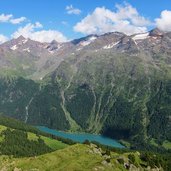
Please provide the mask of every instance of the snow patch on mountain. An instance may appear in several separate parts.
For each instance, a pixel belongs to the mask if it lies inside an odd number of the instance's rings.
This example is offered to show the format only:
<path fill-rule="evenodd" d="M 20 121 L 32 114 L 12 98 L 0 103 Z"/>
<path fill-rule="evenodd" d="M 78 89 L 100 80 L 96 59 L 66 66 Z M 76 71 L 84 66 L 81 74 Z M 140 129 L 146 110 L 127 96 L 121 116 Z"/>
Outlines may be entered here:
<path fill-rule="evenodd" d="M 23 40 L 22 41 L 23 44 L 27 43 L 28 39 L 25 39 Z"/>
<path fill-rule="evenodd" d="M 9 49 L 14 50 L 18 49 L 17 45 L 12 46 L 11 48 Z"/>
<path fill-rule="evenodd" d="M 24 49 L 23 50 L 23 51 L 30 52 L 30 48 L 26 48 Z"/>
<path fill-rule="evenodd" d="M 138 34 L 136 35 L 131 39 L 136 40 L 142 40 L 148 38 L 149 34 L 150 33 L 144 33 L 142 34 Z"/>
<path fill-rule="evenodd" d="M 78 49 L 75 50 L 78 51 L 82 50 L 82 48 L 78 48 Z"/>
<path fill-rule="evenodd" d="M 82 41 L 80 44 L 82 46 L 86 46 L 93 42 L 93 41 L 97 39 L 97 37 L 93 36 L 91 37 L 87 40 L 86 41 Z"/>
<path fill-rule="evenodd" d="M 110 49 L 117 45 L 120 41 L 117 42 L 104 46 L 103 49 Z"/>

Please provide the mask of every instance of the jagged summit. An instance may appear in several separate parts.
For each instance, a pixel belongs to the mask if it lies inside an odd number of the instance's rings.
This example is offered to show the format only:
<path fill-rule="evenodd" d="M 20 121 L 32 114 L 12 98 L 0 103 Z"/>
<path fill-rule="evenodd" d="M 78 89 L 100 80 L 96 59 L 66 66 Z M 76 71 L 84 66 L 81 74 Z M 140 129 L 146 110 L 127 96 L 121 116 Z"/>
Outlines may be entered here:
<path fill-rule="evenodd" d="M 163 36 L 164 34 L 164 32 L 157 28 L 154 29 L 149 32 L 149 36 L 157 36 L 155 37 L 159 36 Z"/>
<path fill-rule="evenodd" d="M 92 39 L 98 38 L 98 35 L 92 34 L 93 35 L 88 35 L 88 36 L 77 39 L 72 40 L 71 43 L 73 43 L 75 45 L 79 44 L 81 42 L 86 41 Z"/>
<path fill-rule="evenodd" d="M 52 44 L 57 44 L 59 43 L 55 40 L 53 40 L 49 43 Z"/>
<path fill-rule="evenodd" d="M 158 37 L 156 36 L 160 37 L 164 35 L 166 33 L 158 28 L 155 28 L 150 31 L 145 33 L 138 33 L 131 35 L 127 35 L 123 33 L 118 31 L 114 32 L 110 32 L 99 35 L 95 34 L 87 35 L 87 36 L 76 39 L 71 40 L 71 41 L 65 43 L 71 43 L 75 45 L 79 44 L 80 42 L 85 41 L 92 39 L 108 36 L 116 36 L 116 35 L 121 37 L 126 36 L 124 37 L 130 36 L 128 37 L 133 37 L 137 35 L 144 35 L 148 33 L 150 34 L 148 34 L 149 36 Z M 25 36 L 21 35 L 19 37 L 12 39 L 2 44 L 6 44 L 8 42 L 15 40 L 19 41 L 26 40 L 26 39 L 34 41 L 32 39 L 24 37 Z M 59 42 L 54 39 L 50 42 L 48 43 L 51 44 L 58 44 Z M 35 42 L 39 42 L 37 41 L 35 41 Z M 42 43 L 41 41 L 40 43 Z"/>
<path fill-rule="evenodd" d="M 100 35 L 93 34 L 77 39 L 75 39 L 69 42 L 63 43 L 56 42 L 55 38 L 52 42 L 48 43 L 43 43 L 26 38 L 22 35 L 15 39 L 8 41 L 0 46 L 3 47 L 10 48 L 13 46 L 18 46 L 16 47 L 22 46 L 24 45 L 24 48 L 31 48 L 25 46 L 24 44 L 27 44 L 27 46 L 32 46 L 34 43 L 35 48 L 41 48 L 39 47 L 46 49 L 52 54 L 52 53 L 56 53 L 60 51 L 62 51 L 66 53 L 70 52 L 74 53 L 74 50 L 79 51 L 86 48 L 87 50 L 89 49 L 97 51 L 101 49 L 112 49 L 118 47 L 115 45 L 124 46 L 126 47 L 125 44 L 131 44 L 127 42 L 129 42 L 133 40 L 136 44 L 137 45 L 142 46 L 138 44 L 143 42 L 146 41 L 150 41 L 149 38 L 154 36 L 156 40 L 153 40 L 153 44 L 154 44 L 158 43 L 157 39 L 161 39 L 162 36 L 168 36 L 164 32 L 157 28 L 145 33 L 139 33 L 129 36 L 120 32 L 111 32 Z M 20 49 L 15 47 L 13 49 L 15 50 Z M 123 51 L 123 48 L 119 48 L 117 49 L 122 49 Z M 146 45 L 144 44 L 144 46 L 148 46 Z"/>
<path fill-rule="evenodd" d="M 18 41 L 26 39 L 24 36 L 21 35 L 15 39 L 18 40 L 20 40 Z"/>
<path fill-rule="evenodd" d="M 43 43 L 26 38 L 22 35 L 15 39 L 8 41 L 0 46 L 1 48 L 7 52 L 11 50 L 16 53 L 19 52 L 23 54 L 22 56 L 25 56 L 25 53 L 35 55 L 46 57 L 54 55 L 59 56 L 61 60 L 65 55 L 80 53 L 83 51 L 89 51 L 99 53 L 105 50 L 111 50 L 115 53 L 137 53 L 141 50 L 142 51 L 148 51 L 148 53 L 156 53 L 157 48 L 159 52 L 162 51 L 161 46 L 161 39 L 165 41 L 162 46 L 165 46 L 165 52 L 170 54 L 171 48 L 169 45 L 170 43 L 169 33 L 166 33 L 157 28 L 156 28 L 148 32 L 136 34 L 129 36 L 120 32 L 111 32 L 100 35 L 93 34 L 77 39 L 64 43 L 58 43 L 55 39 L 49 43 Z M 43 61 L 47 61 L 44 58 Z"/>

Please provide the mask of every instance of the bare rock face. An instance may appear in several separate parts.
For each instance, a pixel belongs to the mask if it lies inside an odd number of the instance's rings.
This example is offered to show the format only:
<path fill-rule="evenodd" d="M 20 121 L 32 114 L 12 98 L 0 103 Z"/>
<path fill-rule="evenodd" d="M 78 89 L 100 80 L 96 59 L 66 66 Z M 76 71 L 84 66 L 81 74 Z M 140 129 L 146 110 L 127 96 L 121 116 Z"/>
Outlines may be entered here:
<path fill-rule="evenodd" d="M 96 55 L 112 53 L 115 54 L 120 54 L 124 53 L 128 55 L 145 56 L 151 61 L 150 57 L 154 55 L 163 55 L 163 53 L 167 55 L 171 55 L 171 33 L 165 33 L 157 28 L 147 33 L 136 34 L 134 35 L 128 36 L 122 33 L 117 32 L 107 33 L 103 35 L 91 35 L 65 43 L 60 43 L 54 40 L 50 43 L 43 43 L 35 41 L 25 38 L 21 36 L 15 39 L 13 39 L 0 45 L 0 65 L 2 68 L 2 70 L 15 70 L 17 74 L 22 72 L 20 71 L 23 70 L 26 76 L 33 79 L 38 79 L 42 78 L 49 73 L 55 70 L 59 66 L 61 62 L 68 58 L 77 56 L 81 61 L 84 55 L 89 53 L 98 54 Z M 170 57 L 169 56 L 167 60 L 170 61 Z"/>
<path fill-rule="evenodd" d="M 160 37 L 164 35 L 164 32 L 157 28 L 154 29 L 149 32 L 149 36 L 158 37 Z"/>

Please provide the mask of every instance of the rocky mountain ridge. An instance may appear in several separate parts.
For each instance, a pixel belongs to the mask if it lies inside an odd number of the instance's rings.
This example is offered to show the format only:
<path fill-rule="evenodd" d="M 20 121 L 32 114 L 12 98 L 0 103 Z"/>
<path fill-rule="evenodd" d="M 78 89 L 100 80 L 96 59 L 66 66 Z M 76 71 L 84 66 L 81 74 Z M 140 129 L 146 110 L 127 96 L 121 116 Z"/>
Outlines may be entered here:
<path fill-rule="evenodd" d="M 79 56 L 86 53 L 104 53 L 109 51 L 112 53 L 123 53 L 136 55 L 143 54 L 144 56 L 148 56 L 147 60 L 152 61 L 149 56 L 153 55 L 157 56 L 159 54 L 171 55 L 171 33 L 165 33 L 157 29 L 150 31 L 150 32 L 128 36 L 122 33 L 117 32 L 109 33 L 100 36 L 96 35 L 90 35 L 86 37 L 68 42 L 64 43 L 60 43 L 53 41 L 50 43 L 42 43 L 28 39 L 27 39 L 22 36 L 16 39 L 13 39 L 5 43 L 0 45 L 0 61 L 1 71 L 11 70 L 15 72 L 22 71 L 19 73 L 24 73 L 22 76 L 33 79 L 41 79 L 47 74 L 53 71 L 61 62 L 67 58 L 74 56 Z M 169 56 L 166 60 L 170 61 Z"/>

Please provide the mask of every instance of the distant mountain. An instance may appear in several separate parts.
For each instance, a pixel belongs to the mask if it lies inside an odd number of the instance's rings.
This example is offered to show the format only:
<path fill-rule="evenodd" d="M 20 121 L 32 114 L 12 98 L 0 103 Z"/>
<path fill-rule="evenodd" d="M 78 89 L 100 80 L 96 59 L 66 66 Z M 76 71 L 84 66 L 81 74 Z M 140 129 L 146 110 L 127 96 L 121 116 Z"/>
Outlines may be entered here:
<path fill-rule="evenodd" d="M 53 41 L 50 43 L 42 43 L 27 39 L 21 36 L 17 38 L 0 45 L 0 112 L 34 125 L 44 125 L 54 129 L 99 133 L 120 139 L 124 139 L 132 143 L 132 148 L 146 148 L 146 144 L 152 144 L 164 148 L 166 143 L 171 144 L 171 88 L 171 32 L 164 33 L 157 28 L 146 33 L 136 34 L 129 36 L 119 32 L 107 33 L 103 35 L 92 35 L 79 39 L 64 43 L 60 43 Z"/>
<path fill-rule="evenodd" d="M 0 66 L 1 68 L 0 73 L 3 74 L 7 73 L 14 74 L 25 77 L 33 79 L 40 79 L 57 68 L 62 61 L 71 56 L 79 56 L 86 53 L 97 53 L 95 54 L 104 53 L 108 53 L 108 51 L 112 51 L 114 53 L 124 53 L 128 54 L 133 55 L 139 54 L 147 56 L 152 63 L 154 61 L 150 60 L 150 55 L 155 55 L 164 54 L 168 56 L 171 53 L 170 48 L 170 33 L 164 33 L 158 29 L 155 29 L 147 33 L 142 34 L 138 34 L 130 36 L 117 32 L 104 34 L 99 36 L 95 35 L 92 35 L 65 43 L 60 43 L 53 41 L 50 43 L 42 43 L 25 38 L 21 36 L 17 38 L 0 45 Z"/>

